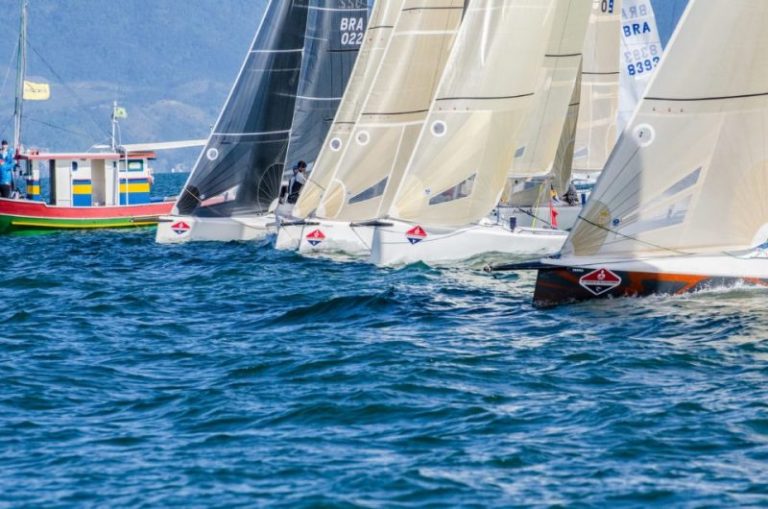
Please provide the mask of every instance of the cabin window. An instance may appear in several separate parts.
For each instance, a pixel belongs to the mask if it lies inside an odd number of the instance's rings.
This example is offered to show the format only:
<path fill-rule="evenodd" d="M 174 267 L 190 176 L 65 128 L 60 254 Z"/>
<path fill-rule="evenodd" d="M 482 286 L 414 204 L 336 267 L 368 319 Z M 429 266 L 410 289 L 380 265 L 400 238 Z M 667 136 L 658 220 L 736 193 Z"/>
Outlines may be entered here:
<path fill-rule="evenodd" d="M 144 169 L 144 161 L 142 160 L 129 160 L 128 163 L 128 170 L 131 171 L 143 171 Z"/>
<path fill-rule="evenodd" d="M 476 177 L 475 173 L 468 178 L 456 185 L 436 195 L 429 200 L 429 205 L 435 205 L 448 202 L 467 197 L 472 193 Z"/>
<path fill-rule="evenodd" d="M 78 169 L 78 162 L 76 161 L 72 161 L 71 164 L 71 168 L 72 172 L 76 172 Z"/>

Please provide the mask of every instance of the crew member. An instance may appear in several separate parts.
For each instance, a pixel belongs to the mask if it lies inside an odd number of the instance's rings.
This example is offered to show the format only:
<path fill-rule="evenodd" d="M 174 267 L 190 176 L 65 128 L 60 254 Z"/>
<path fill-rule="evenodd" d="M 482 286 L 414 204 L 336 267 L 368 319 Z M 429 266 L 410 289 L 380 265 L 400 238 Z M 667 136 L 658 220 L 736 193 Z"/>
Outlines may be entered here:
<path fill-rule="evenodd" d="M 10 198 L 13 190 L 13 171 L 15 163 L 13 150 L 8 147 L 8 143 L 5 139 L 0 142 L 0 197 L 5 198 Z"/>
<path fill-rule="evenodd" d="M 306 173 L 307 163 L 302 160 L 297 163 L 293 170 L 293 176 L 289 183 L 289 191 L 287 199 L 287 203 L 293 204 L 297 201 L 300 191 L 305 183 L 307 178 Z"/>

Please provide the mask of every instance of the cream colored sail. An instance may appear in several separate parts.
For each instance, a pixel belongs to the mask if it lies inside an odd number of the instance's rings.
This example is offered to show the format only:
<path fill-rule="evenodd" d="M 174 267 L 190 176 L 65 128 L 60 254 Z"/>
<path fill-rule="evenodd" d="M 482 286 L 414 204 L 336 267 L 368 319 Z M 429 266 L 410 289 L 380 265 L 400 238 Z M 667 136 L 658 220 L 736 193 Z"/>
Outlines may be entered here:
<path fill-rule="evenodd" d="M 616 125 L 619 91 L 620 67 L 621 21 L 622 0 L 594 0 L 583 51 L 582 88 L 573 164 L 573 170 L 577 173 L 598 172 L 602 170 L 616 142 L 618 135 Z"/>
<path fill-rule="evenodd" d="M 374 5 L 366 34 L 343 98 L 312 172 L 292 212 L 293 217 L 305 218 L 316 209 L 336 170 L 338 163 L 371 87 L 374 77 L 379 66 L 404 0 L 377 0 Z"/>
<path fill-rule="evenodd" d="M 534 109 L 526 121 L 517 144 L 515 158 L 509 174 L 518 177 L 544 176 L 553 173 L 553 167 L 569 107 L 580 68 L 585 35 L 590 13 L 591 0 L 577 0 L 559 3 L 552 32 L 547 48 L 543 66 L 539 78 Z"/>
<path fill-rule="evenodd" d="M 461 20 L 465 4 L 465 0 L 405 0 L 397 20 L 392 37 L 378 70 L 369 94 L 331 183 L 324 195 L 316 213 L 318 217 L 348 221 L 372 219 L 378 215 L 387 187 L 393 192 L 402 175 L 426 115 Z"/>
<path fill-rule="evenodd" d="M 465 17 L 457 44 L 419 143 L 389 215 L 401 219 L 436 225 L 465 225 L 481 219 L 496 206 L 517 147 L 516 140 L 527 116 L 539 101 L 537 96 L 545 53 L 549 55 L 550 41 L 559 39 L 566 48 L 575 44 L 577 55 L 582 44 L 565 19 L 582 20 L 585 27 L 589 9 L 589 0 L 556 0 L 549 2 L 526 0 L 490 0 L 472 3 Z M 572 80 L 560 114 L 565 116 L 573 85 Z M 560 136 L 559 130 L 555 136 L 555 149 Z"/>
<path fill-rule="evenodd" d="M 692 0 L 635 115 L 621 138 L 564 249 L 563 256 L 596 256 L 600 259 L 632 259 L 688 253 L 732 252 L 764 244 L 768 238 L 768 61 L 768 2 L 753 0 Z"/>
<path fill-rule="evenodd" d="M 505 206 L 528 207 L 547 206 L 552 190 L 560 198 L 567 190 L 570 183 L 575 139 L 579 110 L 579 103 L 581 92 L 581 72 L 577 71 L 577 78 L 565 116 L 562 120 L 562 130 L 554 157 L 551 164 L 551 172 L 543 177 L 537 178 L 512 177 L 507 180 L 505 189 L 500 200 L 500 204 Z"/>

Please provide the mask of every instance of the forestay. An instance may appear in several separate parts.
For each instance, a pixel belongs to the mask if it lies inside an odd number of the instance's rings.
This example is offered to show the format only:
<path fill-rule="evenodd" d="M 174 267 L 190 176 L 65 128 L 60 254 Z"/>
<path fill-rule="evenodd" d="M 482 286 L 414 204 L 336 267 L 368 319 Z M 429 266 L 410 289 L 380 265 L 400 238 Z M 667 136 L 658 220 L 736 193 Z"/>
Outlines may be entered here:
<path fill-rule="evenodd" d="M 317 210 L 318 217 L 350 221 L 377 218 L 383 204 L 394 191 L 412 151 L 436 88 L 437 83 L 449 53 L 463 13 L 464 0 L 404 0 L 394 30 L 357 123 L 343 153 L 335 175 Z"/>
<path fill-rule="evenodd" d="M 340 103 L 366 32 L 368 13 L 367 0 L 310 0 L 301 72 L 286 163 L 291 166 L 301 160 L 305 161 L 311 171 Z"/>
<path fill-rule="evenodd" d="M 377 0 L 374 5 L 369 24 L 347 87 L 310 176 L 293 210 L 292 215 L 299 218 L 304 218 L 311 214 L 319 204 L 322 196 L 333 176 L 345 147 L 368 94 L 404 0 Z"/>
<path fill-rule="evenodd" d="M 455 49 L 415 152 L 390 213 L 391 217 L 430 224 L 454 226 L 469 224 L 487 215 L 497 203 L 516 152 L 517 143 L 524 121 L 538 102 L 539 86 L 546 95 L 542 78 L 545 54 L 550 55 L 550 41 L 562 41 L 564 49 L 575 45 L 577 55 L 583 41 L 584 27 L 580 37 L 572 34 L 567 18 L 587 20 L 589 4 L 582 0 L 556 0 L 549 2 L 526 0 L 485 0 L 472 3 L 467 12 Z M 571 80 L 560 115 L 564 117 L 574 84 Z M 558 62 L 561 48 L 558 43 L 551 62 Z M 561 117 L 559 131 L 554 135 L 556 148 L 564 121 Z M 560 64 L 554 63 L 551 68 L 558 69 Z"/>
<path fill-rule="evenodd" d="M 267 212 L 279 192 L 299 81 L 307 16 L 307 0 L 271 0 L 268 4 L 259 29 L 223 109 L 174 209 L 174 215 L 227 216 Z"/>
<path fill-rule="evenodd" d="M 583 213 L 565 246 L 563 256 L 588 256 L 600 259 L 629 258 L 736 251 L 765 243 L 768 236 L 768 119 L 768 27 L 768 2 L 749 0 L 692 0 L 635 116 L 619 141 Z"/>
<path fill-rule="evenodd" d="M 652 5 L 650 0 L 622 0 L 621 45 L 621 63 L 619 105 L 617 124 L 617 129 L 620 134 L 629 121 L 645 91 L 655 70 L 660 63 L 663 51 Z"/>
<path fill-rule="evenodd" d="M 617 117 L 620 73 L 621 15 L 622 0 L 593 0 L 593 5 L 584 45 L 583 56 L 580 107 L 573 162 L 573 171 L 578 173 L 601 172 L 617 140 L 616 121 Z"/>

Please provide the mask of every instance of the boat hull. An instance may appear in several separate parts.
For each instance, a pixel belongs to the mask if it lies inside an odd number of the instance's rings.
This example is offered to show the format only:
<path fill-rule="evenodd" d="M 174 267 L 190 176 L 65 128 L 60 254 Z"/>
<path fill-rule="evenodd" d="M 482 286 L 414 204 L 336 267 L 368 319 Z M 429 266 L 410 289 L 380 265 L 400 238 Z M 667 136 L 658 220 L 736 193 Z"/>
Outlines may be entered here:
<path fill-rule="evenodd" d="M 391 225 L 375 227 L 372 250 L 370 261 L 378 266 L 389 266 L 421 262 L 429 264 L 459 261 L 485 254 L 500 253 L 516 256 L 546 256 L 556 253 L 562 246 L 567 236 L 566 232 L 549 229 L 517 228 L 513 230 L 498 224 L 475 224 L 457 228 L 421 226 L 399 221 L 392 221 Z"/>
<path fill-rule="evenodd" d="M 650 262 L 628 262 L 583 266 L 548 266 L 538 271 L 533 300 L 534 306 L 542 308 L 595 299 L 607 299 L 623 297 L 638 297 L 654 295 L 677 295 L 716 288 L 726 288 L 738 286 L 751 286 L 768 287 L 768 259 L 739 259 L 727 257 L 709 257 L 701 259 L 663 259 Z"/>
<path fill-rule="evenodd" d="M 190 242 L 256 241 L 265 239 L 276 232 L 276 218 L 274 214 L 212 218 L 203 218 L 191 216 L 181 216 L 169 215 L 161 217 L 156 234 L 156 242 L 162 244 L 174 244 Z"/>
<path fill-rule="evenodd" d="M 126 206 L 98 207 L 69 207 L 51 206 L 43 202 L 23 200 L 0 199 L 0 234 L 48 232 L 59 230 L 81 230 L 144 227 L 156 225 L 162 215 L 169 213 L 173 206 L 173 201 Z"/>
<path fill-rule="evenodd" d="M 313 219 L 302 226 L 300 234 L 297 229 L 291 230 L 291 238 L 298 239 L 298 252 L 305 255 L 331 256 L 342 255 L 356 257 L 366 257 L 370 255 L 373 228 L 361 226 L 356 226 L 348 222 L 317 219 Z"/>

